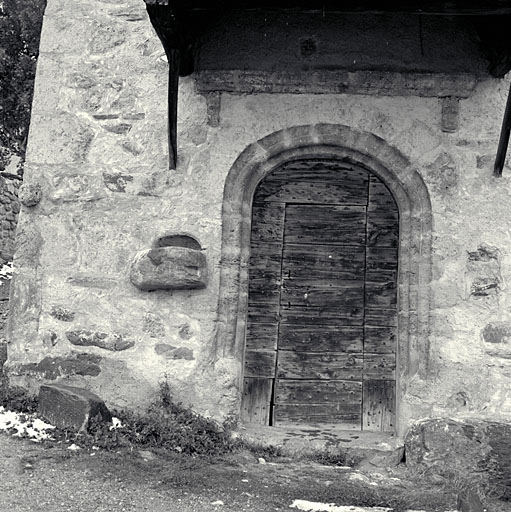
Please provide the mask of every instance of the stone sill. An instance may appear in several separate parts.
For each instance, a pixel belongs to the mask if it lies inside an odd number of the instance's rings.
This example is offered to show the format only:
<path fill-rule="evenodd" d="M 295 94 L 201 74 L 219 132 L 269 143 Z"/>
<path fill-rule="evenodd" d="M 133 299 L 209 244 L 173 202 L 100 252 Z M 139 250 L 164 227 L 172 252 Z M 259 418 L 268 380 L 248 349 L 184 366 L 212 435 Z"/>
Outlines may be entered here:
<path fill-rule="evenodd" d="M 290 72 L 286 71 L 271 72 L 252 70 L 248 71 L 236 70 L 209 70 L 199 72 L 195 75 L 197 91 L 203 93 L 222 92 L 240 94 L 273 93 L 288 94 L 350 94 L 394 96 L 447 97 L 468 98 L 477 84 L 479 76 L 467 73 L 448 74 L 442 73 L 426 73 L 371 71 L 319 70 Z"/>
<path fill-rule="evenodd" d="M 350 456 L 366 461 L 375 466 L 390 466 L 399 464 L 402 458 L 404 450 L 404 442 L 394 433 L 361 431 L 355 430 L 345 430 L 336 425 L 325 424 L 309 426 L 290 426 L 274 427 L 247 423 L 243 423 L 239 428 L 238 432 L 241 438 L 266 446 L 274 446 L 281 447 L 295 454 L 306 453 L 317 450 L 327 450 L 331 452 L 334 447 Z"/>

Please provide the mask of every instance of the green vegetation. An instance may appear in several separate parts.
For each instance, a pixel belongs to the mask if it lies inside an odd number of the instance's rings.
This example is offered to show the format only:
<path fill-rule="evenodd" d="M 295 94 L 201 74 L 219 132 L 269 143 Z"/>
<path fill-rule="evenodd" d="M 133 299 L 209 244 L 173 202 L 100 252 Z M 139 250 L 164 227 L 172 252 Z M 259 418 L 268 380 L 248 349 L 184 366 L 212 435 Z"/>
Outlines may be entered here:
<path fill-rule="evenodd" d="M 0 406 L 6 407 L 5 409 L 17 412 L 31 414 L 37 411 L 38 402 L 36 397 L 28 395 L 24 389 L 16 387 L 9 387 L 6 381 L 0 382 Z"/>
<path fill-rule="evenodd" d="M 13 155 L 20 158 L 18 173 L 22 175 L 22 166 L 27 142 L 36 65 L 38 55 L 40 34 L 44 10 L 46 5 L 46 0 L 0 0 L 0 172 L 4 169 Z"/>

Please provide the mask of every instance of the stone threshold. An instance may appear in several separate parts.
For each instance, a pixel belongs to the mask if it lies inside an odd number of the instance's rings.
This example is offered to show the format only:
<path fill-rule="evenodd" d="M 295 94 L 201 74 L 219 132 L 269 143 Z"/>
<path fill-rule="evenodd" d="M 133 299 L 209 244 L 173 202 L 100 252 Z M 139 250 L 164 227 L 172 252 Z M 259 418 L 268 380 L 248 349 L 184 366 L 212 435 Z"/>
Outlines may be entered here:
<path fill-rule="evenodd" d="M 273 446 L 280 447 L 292 454 L 306 453 L 312 451 L 327 450 L 331 453 L 338 450 L 346 453 L 348 457 L 352 457 L 376 466 L 394 466 L 399 464 L 403 458 L 404 448 L 404 441 L 394 433 L 375 432 L 348 430 L 334 424 L 324 424 L 301 426 L 276 426 L 276 427 L 244 423 L 237 429 L 240 437 L 248 441 L 258 443 L 264 446 Z"/>

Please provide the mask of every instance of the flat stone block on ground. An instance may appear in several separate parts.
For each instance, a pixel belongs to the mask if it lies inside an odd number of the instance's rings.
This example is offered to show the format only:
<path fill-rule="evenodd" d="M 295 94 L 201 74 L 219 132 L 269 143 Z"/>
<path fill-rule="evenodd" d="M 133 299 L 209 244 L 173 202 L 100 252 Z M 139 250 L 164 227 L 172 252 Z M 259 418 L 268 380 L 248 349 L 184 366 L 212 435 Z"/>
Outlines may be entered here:
<path fill-rule="evenodd" d="M 112 417 L 110 412 L 100 397 L 89 391 L 84 389 L 70 386 L 54 384 L 56 385 L 42 385 L 39 392 L 39 400 L 38 413 L 53 425 L 60 428 L 71 428 L 80 431 L 86 429 L 90 421 L 94 420 L 102 422 L 110 422 Z"/>

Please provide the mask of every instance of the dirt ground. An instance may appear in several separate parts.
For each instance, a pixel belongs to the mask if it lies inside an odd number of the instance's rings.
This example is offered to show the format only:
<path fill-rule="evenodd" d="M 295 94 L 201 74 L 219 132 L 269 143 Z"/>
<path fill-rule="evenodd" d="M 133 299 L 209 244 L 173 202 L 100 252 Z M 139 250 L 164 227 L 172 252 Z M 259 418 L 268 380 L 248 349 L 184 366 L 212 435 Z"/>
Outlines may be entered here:
<path fill-rule="evenodd" d="M 0 434 L 0 510 L 16 512 L 32 511 L 45 512 L 78 511 L 82 512 L 121 511 L 183 512 L 242 511 L 261 512 L 287 510 L 296 499 L 343 505 L 387 506 L 399 511 L 411 509 L 443 512 L 455 508 L 455 496 L 441 487 L 428 488 L 403 479 L 399 469 L 393 471 L 383 470 L 367 473 L 340 467 L 325 466 L 309 462 L 294 462 L 284 459 L 273 462 L 260 463 L 256 457 L 247 453 L 234 454 L 215 461 L 208 461 L 178 454 L 164 456 L 148 451 L 116 453 L 85 449 L 70 451 L 67 445 L 47 443 L 41 444 Z"/>

